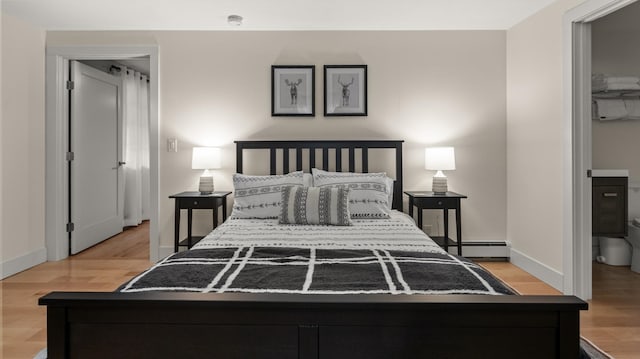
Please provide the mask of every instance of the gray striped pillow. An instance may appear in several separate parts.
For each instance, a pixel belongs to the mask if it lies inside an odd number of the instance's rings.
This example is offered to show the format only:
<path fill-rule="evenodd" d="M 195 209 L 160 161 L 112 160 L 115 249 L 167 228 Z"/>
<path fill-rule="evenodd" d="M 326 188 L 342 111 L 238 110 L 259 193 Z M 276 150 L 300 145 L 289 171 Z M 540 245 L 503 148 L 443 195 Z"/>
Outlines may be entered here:
<path fill-rule="evenodd" d="M 333 225 L 347 226 L 352 224 L 349 212 L 349 204 L 348 199 L 349 189 L 341 187 L 329 188 L 290 186 L 286 186 L 282 188 L 281 212 L 278 223 L 285 224 Z"/>

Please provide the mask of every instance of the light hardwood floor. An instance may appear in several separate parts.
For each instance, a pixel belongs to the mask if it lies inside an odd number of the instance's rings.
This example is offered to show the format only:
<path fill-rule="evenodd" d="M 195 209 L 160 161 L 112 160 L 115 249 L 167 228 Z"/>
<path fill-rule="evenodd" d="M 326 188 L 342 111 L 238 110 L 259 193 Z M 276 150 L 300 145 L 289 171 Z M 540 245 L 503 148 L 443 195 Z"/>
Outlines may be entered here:
<path fill-rule="evenodd" d="M 130 229 L 111 239 L 67 260 L 56 262 L 48 262 L 1 281 L 2 287 L 2 359 L 31 358 L 46 346 L 46 309 L 37 305 L 38 298 L 50 291 L 111 291 L 152 264 L 148 260 L 148 223 L 135 229 Z M 589 303 L 590 310 L 581 314 L 581 331 L 584 336 L 618 359 L 640 358 L 640 275 L 630 272 L 628 267 L 614 267 L 594 264 L 594 299 Z M 556 290 L 511 264 L 503 262 L 481 262 L 487 269 L 523 294 L 560 294 Z"/>
<path fill-rule="evenodd" d="M 111 291 L 151 265 L 148 259 L 149 226 L 147 221 L 135 229 L 128 229 L 116 236 L 68 259 L 56 262 L 47 262 L 1 281 L 2 309 L 2 359 L 31 359 L 42 349 L 46 347 L 46 308 L 37 305 L 38 298 L 51 291 Z"/>
<path fill-rule="evenodd" d="M 617 359 L 635 359 L 640 358 L 640 275 L 630 271 L 629 267 L 615 267 L 602 264 L 594 263 L 593 268 L 593 299 L 589 301 L 589 310 L 581 312 L 581 335 L 594 343 L 600 348 Z M 499 262 L 483 262 L 482 265 L 522 294 L 560 294 L 558 291 L 529 274 L 509 263 Z"/>

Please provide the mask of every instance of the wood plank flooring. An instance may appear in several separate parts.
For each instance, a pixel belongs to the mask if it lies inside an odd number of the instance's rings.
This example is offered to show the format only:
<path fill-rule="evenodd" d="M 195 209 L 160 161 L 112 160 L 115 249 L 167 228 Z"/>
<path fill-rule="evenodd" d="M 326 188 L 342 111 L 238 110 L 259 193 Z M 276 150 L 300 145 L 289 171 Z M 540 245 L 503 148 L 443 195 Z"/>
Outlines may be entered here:
<path fill-rule="evenodd" d="M 148 260 L 148 222 L 136 228 L 127 230 L 119 235 L 69 259 L 57 262 L 48 262 L 1 281 L 2 359 L 30 359 L 46 346 L 46 309 L 37 305 L 38 298 L 51 291 L 111 291 L 152 264 Z M 583 335 L 617 359 L 640 358 L 640 274 L 633 273 L 626 267 L 616 267 L 594 264 L 594 299 L 589 303 L 590 310 L 581 314 L 581 331 Z M 559 294 L 556 290 L 510 263 L 500 262 L 481 262 L 487 269 L 523 294 Z"/>
<path fill-rule="evenodd" d="M 597 263 L 593 263 L 593 299 L 589 301 L 589 310 L 581 312 L 581 335 L 588 339 L 616 359 L 635 359 L 640 358 L 640 274 L 631 272 L 629 267 L 615 267 Z M 522 294 L 540 294 L 549 295 L 560 294 L 557 290 L 511 264 L 502 262 L 481 262 L 482 265 Z"/>
<path fill-rule="evenodd" d="M 140 226 L 127 230 L 77 255 L 58 262 L 47 262 L 1 281 L 2 340 L 1 347 L 3 359 L 31 359 L 42 349 L 46 347 L 46 308 L 37 305 L 38 298 L 52 291 L 113 291 L 122 283 L 128 280 L 151 265 L 148 259 L 149 225 L 147 221 Z"/>

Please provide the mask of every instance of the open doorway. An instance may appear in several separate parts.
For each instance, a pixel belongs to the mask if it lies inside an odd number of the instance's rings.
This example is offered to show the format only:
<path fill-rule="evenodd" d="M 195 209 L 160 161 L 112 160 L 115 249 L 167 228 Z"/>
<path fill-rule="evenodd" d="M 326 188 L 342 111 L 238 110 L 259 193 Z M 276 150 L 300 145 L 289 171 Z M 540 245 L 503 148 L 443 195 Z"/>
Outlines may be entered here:
<path fill-rule="evenodd" d="M 636 0 L 589 0 L 567 12 L 563 18 L 565 73 L 564 77 L 565 134 L 568 139 L 565 149 L 565 219 L 563 251 L 564 294 L 574 294 L 585 300 L 592 298 L 592 183 L 591 179 L 592 159 L 592 105 L 591 82 L 592 66 L 591 62 L 592 22 L 633 3 Z"/>
<path fill-rule="evenodd" d="M 158 52 L 156 46 L 125 47 L 111 46 L 92 47 L 88 46 L 72 46 L 70 47 L 48 47 L 46 65 L 47 86 L 46 90 L 47 106 L 47 126 L 46 133 L 47 143 L 46 198 L 47 260 L 59 260 L 67 257 L 70 249 L 68 226 L 70 215 L 69 186 L 71 178 L 69 170 L 70 166 L 68 146 L 70 140 L 68 114 L 70 110 L 69 97 L 66 81 L 70 74 L 70 64 L 77 60 L 88 62 L 99 60 L 104 61 L 125 61 L 124 68 L 128 59 L 146 58 L 149 65 L 148 110 L 148 146 L 149 150 L 148 165 L 149 190 L 148 199 L 148 213 L 144 216 L 149 218 L 148 230 L 149 236 L 149 259 L 156 262 L 159 256 L 158 251 L 158 120 Z"/>
<path fill-rule="evenodd" d="M 606 301 L 615 293 L 632 298 L 640 294 L 640 265 L 631 265 L 640 261 L 640 255 L 632 256 L 634 247 L 640 245 L 640 229 L 633 220 L 640 218 L 640 161 L 636 158 L 640 152 L 640 70 L 640 47 L 628 43 L 627 39 L 636 38 L 640 35 L 640 2 L 636 2 L 591 22 L 591 65 L 593 77 L 592 86 L 594 113 L 592 124 L 592 164 L 594 172 L 604 172 L 605 177 L 594 177 L 593 181 L 606 182 L 606 191 L 593 195 L 594 208 L 605 208 L 601 211 L 594 211 L 594 234 L 603 233 L 593 238 L 592 265 L 592 284 L 593 300 Z M 610 227 L 609 231 L 597 231 L 602 224 Z M 618 304 L 610 300 L 612 305 Z"/>
<path fill-rule="evenodd" d="M 69 112 L 69 152 L 72 156 L 69 162 L 69 220 L 72 226 L 69 230 L 70 254 L 74 255 L 122 232 L 125 227 L 135 227 L 149 220 L 149 196 L 150 192 L 149 169 L 149 56 L 130 59 L 112 60 L 70 60 Z"/>

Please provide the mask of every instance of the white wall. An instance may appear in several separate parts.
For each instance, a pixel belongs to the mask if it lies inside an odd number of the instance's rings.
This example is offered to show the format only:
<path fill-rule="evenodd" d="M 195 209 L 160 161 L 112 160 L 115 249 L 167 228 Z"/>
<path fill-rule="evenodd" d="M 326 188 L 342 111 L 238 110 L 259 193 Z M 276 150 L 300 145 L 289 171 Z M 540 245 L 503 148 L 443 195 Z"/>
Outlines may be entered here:
<path fill-rule="evenodd" d="M 562 17 L 566 11 L 582 2 L 578 0 L 559 0 L 507 31 L 507 238 L 512 242 L 512 261 L 558 287 L 562 285 L 562 255 L 563 223 L 572 219 L 563 217 L 563 120 L 562 65 L 563 47 Z"/>
<path fill-rule="evenodd" d="M 3 248 L 3 235 L 2 230 L 3 224 L 2 218 L 3 206 L 0 205 L 0 278 L 4 278 L 4 272 L 2 263 L 4 262 L 2 258 Z M 1 103 L 2 96 L 2 86 L 0 85 L 0 150 L 4 149 L 2 148 L 3 140 L 2 132 L 3 115 L 1 110 L 2 102 Z M 2 188 L 3 178 L 3 167 L 0 162 L 0 203 L 3 203 L 3 192 Z M 2 56 L 2 52 L 3 54 L 1 43 L 0 44 L 0 84 L 3 84 L 3 79 Z M 0 14 L 0 40 L 2 37 L 2 17 Z M 2 289 L 0 285 L 0 296 L 2 296 Z M 2 315 L 0 312 L 0 321 L 2 321 Z M 0 329 L 0 335 L 2 335 L 2 329 Z"/>
<path fill-rule="evenodd" d="M 9 275 L 44 261 L 46 254 L 44 236 L 44 175 L 45 171 L 44 132 L 44 81 L 45 35 L 44 31 L 13 17 L 2 14 L 2 126 L 1 135 L 2 191 L 1 230 L 3 275 Z"/>
<path fill-rule="evenodd" d="M 594 73 L 600 73 L 623 76 L 640 76 L 640 48 L 634 40 L 640 36 L 640 3 L 636 2 L 593 22 L 592 27 L 592 68 Z M 640 184 L 640 161 L 637 157 L 640 153 L 640 120 L 631 120 L 627 121 L 592 121 L 593 137 L 593 168 L 606 169 L 613 169 L 620 168 L 629 169 L 630 175 L 629 182 Z"/>
<path fill-rule="evenodd" d="M 160 55 L 160 229 L 162 246 L 171 246 L 173 238 L 173 203 L 167 196 L 185 190 L 196 190 L 199 172 L 190 169 L 191 147 L 205 145 L 223 146 L 223 169 L 215 172 L 216 189 L 232 189 L 231 175 L 235 170 L 234 139 L 405 139 L 405 189 L 429 189 L 432 172 L 423 170 L 423 148 L 428 145 L 450 145 L 456 147 L 457 170 L 448 173 L 450 189 L 470 196 L 463 203 L 463 233 L 465 240 L 504 240 L 506 231 L 506 156 L 505 31 L 359 32 L 204 32 L 48 32 L 47 45 L 158 43 Z M 323 118 L 322 113 L 322 68 L 323 64 L 368 64 L 369 117 Z M 270 116 L 270 67 L 274 64 L 316 64 L 316 118 L 279 118 Z M 165 152 L 166 138 L 179 138 L 179 153 Z M 209 224 L 209 215 L 201 214 L 197 231 Z"/>
<path fill-rule="evenodd" d="M 500 31 L 353 32 L 48 32 L 47 43 L 54 46 L 81 44 L 158 44 L 160 48 L 161 177 L 160 220 L 161 245 L 170 247 L 173 236 L 173 203 L 166 196 L 179 191 L 196 189 L 198 173 L 189 168 L 191 147 L 197 145 L 218 145 L 224 148 L 224 168 L 215 174 L 218 189 L 231 189 L 230 176 L 234 171 L 232 140 L 239 139 L 314 138 L 376 138 L 405 139 L 405 189 L 429 188 L 431 174 L 422 168 L 424 146 L 445 144 L 456 146 L 458 170 L 448 173 L 451 189 L 470 196 L 463 203 L 463 233 L 466 239 L 509 239 L 520 258 L 528 258 L 553 275 L 562 276 L 562 224 L 566 219 L 562 218 L 562 14 L 581 0 L 560 0 L 505 32 Z M 369 116 L 358 118 L 322 118 L 322 64 L 364 63 L 369 65 Z M 315 64 L 317 72 L 316 118 L 271 118 L 269 106 L 269 67 L 273 64 Z M 169 136 L 180 139 L 179 153 L 164 153 L 164 143 Z M 43 159 L 37 159 L 28 166 L 44 170 Z M 3 241 L 16 247 L 17 236 Z M 200 216 L 200 227 L 206 227 L 204 216 Z M 36 219 L 44 206 L 34 209 Z M 40 95 L 27 98 L 36 102 Z"/>

